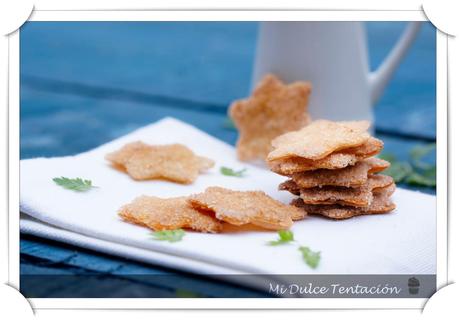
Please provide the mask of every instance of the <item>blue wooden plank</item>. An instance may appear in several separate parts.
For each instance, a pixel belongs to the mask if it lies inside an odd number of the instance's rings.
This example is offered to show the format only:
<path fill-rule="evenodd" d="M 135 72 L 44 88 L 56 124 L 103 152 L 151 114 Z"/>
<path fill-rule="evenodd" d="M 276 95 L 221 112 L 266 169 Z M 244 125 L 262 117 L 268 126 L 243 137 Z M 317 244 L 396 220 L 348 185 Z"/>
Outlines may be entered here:
<path fill-rule="evenodd" d="M 57 156 L 74 154 L 91 149 L 140 127 L 151 123 L 168 116 L 175 117 L 193 125 L 229 143 L 234 143 L 236 136 L 236 132 L 225 127 L 226 114 L 217 113 L 204 113 L 193 110 L 174 108 L 168 106 L 140 104 L 129 102 L 96 99 L 77 96 L 59 95 L 46 92 L 33 92 L 25 88 L 21 97 L 21 125 L 20 129 L 21 137 L 21 158 L 27 158 L 41 156 Z"/>
<path fill-rule="evenodd" d="M 69 260 L 71 258 L 75 255 L 75 252 L 64 248 L 57 248 L 53 251 L 45 250 L 41 244 L 36 242 L 27 240 L 21 239 L 20 244 L 20 252 L 23 253 L 40 258 L 47 259 L 49 263 L 47 264 L 54 264 Z"/>
<path fill-rule="evenodd" d="M 436 128 L 436 41 L 435 28 L 429 23 L 424 23 L 416 40 L 394 75 L 379 103 L 374 107 L 378 126 L 385 129 L 425 135 L 435 138 Z M 371 68 L 375 69 L 385 57 L 404 29 L 406 23 L 370 23 L 368 27 L 369 54 Z"/>
<path fill-rule="evenodd" d="M 62 276 L 72 276 L 76 273 L 73 269 L 60 268 L 56 268 L 40 265 L 39 263 L 27 261 L 21 253 L 20 276 L 21 274 L 19 291 L 27 298 L 39 298 L 52 296 L 54 293 L 66 290 L 66 287 L 53 281 L 42 281 L 43 278 L 37 276 L 34 278 L 26 278 L 27 276 L 32 275 L 51 276 L 55 277 Z"/>
<path fill-rule="evenodd" d="M 31 236 L 26 236 L 21 239 L 21 290 L 34 297 L 75 297 L 82 296 L 89 297 L 93 296 L 140 297 L 174 297 L 184 295 L 218 297 L 262 297 L 267 295 L 247 288 L 186 273 L 178 272 L 166 268 L 139 263 L 56 242 Z M 92 288 L 90 292 L 83 288 L 88 287 Z"/>
<path fill-rule="evenodd" d="M 193 125 L 206 132 L 226 142 L 234 145 L 237 138 L 237 132 L 226 124 L 227 118 L 225 114 L 190 110 L 155 104 L 154 105 L 121 101 L 103 100 L 85 97 L 68 95 L 62 95 L 45 92 L 38 92 L 25 88 L 21 97 L 21 158 L 27 158 L 41 156 L 56 156 L 73 154 L 89 150 L 138 128 L 168 116 L 175 117 Z M 386 145 L 385 149 L 392 153 L 400 153 L 402 157 L 406 159 L 410 147 L 422 142 L 399 139 L 383 135 Z M 72 141 L 71 145 L 68 141 Z"/>
<path fill-rule="evenodd" d="M 71 275 L 75 274 L 75 271 L 71 269 L 59 268 L 52 268 L 48 266 L 43 266 L 43 263 L 39 263 L 35 261 L 27 261 L 27 259 L 24 259 L 24 256 L 21 252 L 20 274 L 23 275 Z"/>
<path fill-rule="evenodd" d="M 252 297 L 265 298 L 269 294 L 221 281 L 216 278 L 212 279 L 180 273 L 164 275 L 132 274 L 123 275 L 117 274 L 104 274 L 90 273 L 74 268 L 66 268 L 66 266 L 52 267 L 37 266 L 32 262 L 25 259 L 21 263 L 21 280 L 20 291 L 27 297 L 39 297 L 43 298 L 56 297 L 60 298 L 69 297 L 126 297 L 130 298 L 137 297 L 214 297 L 236 298 Z"/>
<path fill-rule="evenodd" d="M 105 273 L 113 273 L 120 271 L 125 274 L 129 271 L 134 273 L 145 274 L 164 274 L 168 272 L 163 269 L 152 267 L 148 268 L 133 264 L 123 259 L 115 259 L 111 256 L 105 255 L 95 255 L 88 251 L 84 251 L 73 246 L 63 245 L 58 245 L 57 242 L 44 240 L 39 241 L 33 237 L 26 239 L 20 239 L 21 248 L 20 252 L 25 255 L 41 260 L 41 266 L 48 267 L 55 265 L 64 265 L 70 267 L 82 268 L 88 271 L 93 271 Z M 32 269 L 28 269 L 23 271 L 25 273 L 29 272 L 33 273 L 37 271 Z M 130 267 L 125 267 L 126 263 Z"/>
<path fill-rule="evenodd" d="M 177 296 L 177 289 L 172 287 L 164 287 L 132 281 L 129 279 L 112 276 L 92 274 L 86 274 L 77 269 L 67 269 L 60 266 L 59 268 L 39 267 L 33 265 L 28 262 L 21 262 L 20 292 L 27 298 L 82 298 L 101 297 L 108 298 L 125 297 L 129 298 L 142 297 L 165 297 L 172 298 Z M 26 271 L 31 269 L 35 271 L 32 273 Z M 195 293 L 199 295 L 203 293 Z"/>
<path fill-rule="evenodd" d="M 21 30 L 21 72 L 25 75 L 77 82 L 95 87 L 111 87 L 157 95 L 226 106 L 230 101 L 248 95 L 257 28 L 257 23 L 213 22 L 166 23 L 88 22 L 28 22 Z M 412 49 L 397 71 L 385 94 L 375 110 L 377 125 L 386 129 L 435 136 L 435 30 L 431 24 L 426 22 Z M 367 22 L 371 65 L 374 69 L 385 56 L 405 25 L 399 22 Z M 40 80 L 34 84 L 43 89 Z"/>
<path fill-rule="evenodd" d="M 82 83 L 127 88 L 171 96 L 178 96 L 197 101 L 228 102 L 236 96 L 246 95 L 250 79 L 250 67 L 254 52 L 257 23 L 205 22 L 90 22 L 85 23 L 73 22 L 56 23 L 50 22 L 27 22 L 21 30 L 21 71 L 27 74 L 42 76 L 63 80 L 74 80 Z"/>

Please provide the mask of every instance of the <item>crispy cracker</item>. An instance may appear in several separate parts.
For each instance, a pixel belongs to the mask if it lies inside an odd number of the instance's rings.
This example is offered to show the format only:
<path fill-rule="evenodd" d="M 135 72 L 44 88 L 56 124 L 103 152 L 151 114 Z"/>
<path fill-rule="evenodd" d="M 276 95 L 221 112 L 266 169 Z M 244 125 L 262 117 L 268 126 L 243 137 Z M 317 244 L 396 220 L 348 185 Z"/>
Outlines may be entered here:
<path fill-rule="evenodd" d="M 136 142 L 132 142 L 125 145 L 120 149 L 116 151 L 109 153 L 105 156 L 105 159 L 117 165 L 124 166 L 129 159 L 134 154 L 139 151 L 149 149 L 151 146 L 140 141 L 134 141 Z"/>
<path fill-rule="evenodd" d="M 376 189 L 374 195 L 373 200 L 369 207 L 365 208 L 361 208 L 349 206 L 333 205 L 311 205 L 305 204 L 301 198 L 298 198 L 292 201 L 291 204 L 304 209 L 309 214 L 321 215 L 333 219 L 345 219 L 361 215 L 378 214 L 387 213 L 395 209 L 396 205 L 391 201 L 390 197 L 394 192 L 396 187 L 394 183 L 393 183 L 385 187 Z"/>
<path fill-rule="evenodd" d="M 350 148 L 359 146 L 365 143 L 371 137 L 367 131 L 370 125 L 369 121 L 347 121 L 337 122 L 326 120 L 317 120 L 297 131 L 289 132 L 276 138 L 272 142 L 274 150 L 269 153 L 267 157 L 268 161 L 283 159 L 291 157 L 299 157 L 311 160 L 319 160 L 334 152 Z"/>
<path fill-rule="evenodd" d="M 302 209 L 298 208 L 299 210 L 292 211 L 291 218 L 293 221 L 297 221 L 302 220 L 309 214 L 304 210 L 300 210 Z M 290 205 L 293 207 L 297 208 L 296 206 Z"/>
<path fill-rule="evenodd" d="M 318 170 L 295 173 L 291 176 L 292 180 L 301 188 L 310 188 L 326 186 L 355 187 L 361 186 L 367 182 L 369 173 L 376 173 L 382 171 L 390 166 L 390 163 L 384 160 L 376 158 L 369 158 L 358 162 L 355 165 L 346 167 L 342 169 L 331 170 L 327 169 L 320 169 Z"/>
<path fill-rule="evenodd" d="M 185 146 L 180 144 L 160 145 L 153 146 L 144 144 L 139 142 L 126 145 L 118 151 L 107 154 L 106 159 L 111 161 L 115 164 L 124 168 L 131 177 L 136 180 L 164 179 L 180 183 L 188 184 L 193 182 L 197 178 L 199 173 L 211 168 L 214 164 L 213 160 L 203 157 L 195 155 L 190 149 Z"/>
<path fill-rule="evenodd" d="M 310 84 L 306 82 L 296 82 L 286 85 L 273 75 L 266 75 L 257 86 L 251 97 L 233 102 L 229 109 L 229 114 L 239 131 L 239 138 L 237 144 L 237 154 L 239 159 L 243 161 L 248 161 L 258 159 L 264 160 L 271 149 L 271 140 L 280 135 L 293 130 L 297 130 L 309 123 L 309 116 L 307 113 L 307 106 L 311 88 Z"/>
<path fill-rule="evenodd" d="M 185 197 L 180 197 L 164 199 L 150 196 L 141 196 L 121 208 L 118 213 L 120 217 L 126 221 L 136 224 L 148 227 L 156 231 L 165 230 L 172 230 L 180 228 L 190 229 L 202 232 L 209 232 L 213 233 L 220 232 L 222 228 L 222 223 L 213 217 L 202 213 L 189 206 Z"/>
<path fill-rule="evenodd" d="M 198 162 L 199 172 L 202 173 L 213 167 L 215 165 L 215 161 L 209 158 L 204 157 L 200 156 L 196 156 L 197 164 Z"/>
<path fill-rule="evenodd" d="M 395 182 L 392 183 L 386 186 L 373 189 L 373 194 L 374 196 L 383 194 L 385 197 L 389 197 L 394 193 L 396 189 L 396 185 Z"/>
<path fill-rule="evenodd" d="M 359 207 L 369 207 L 373 199 L 373 190 L 384 188 L 394 183 L 392 177 L 383 175 L 370 175 L 367 181 L 364 185 L 355 188 L 351 188 L 330 186 L 302 189 L 292 180 L 282 183 L 278 188 L 282 190 L 287 190 L 296 195 L 300 195 L 305 204 L 336 204 Z"/>
<path fill-rule="evenodd" d="M 331 170 L 344 168 L 348 166 L 356 164 L 357 162 L 377 154 L 383 149 L 383 142 L 377 138 L 370 137 L 363 145 L 356 147 L 343 150 L 333 153 L 322 159 L 313 161 L 313 160 L 306 159 L 299 157 L 292 157 L 285 159 L 269 161 L 267 163 L 271 170 L 279 174 L 288 176 L 298 172 L 320 169 L 329 169 Z"/>
<path fill-rule="evenodd" d="M 282 191 L 287 191 L 295 195 L 299 196 L 301 193 L 301 188 L 291 179 L 290 179 L 283 182 L 279 185 L 278 189 Z"/>
<path fill-rule="evenodd" d="M 234 225 L 238 225 L 253 224 L 268 229 L 276 230 L 287 229 L 292 225 L 292 217 L 303 216 L 305 215 L 295 207 L 287 205 L 273 199 L 261 191 L 235 191 L 219 187 L 209 187 L 202 193 L 190 196 L 189 202 L 193 208 L 207 212 L 214 215 L 218 219 Z"/>

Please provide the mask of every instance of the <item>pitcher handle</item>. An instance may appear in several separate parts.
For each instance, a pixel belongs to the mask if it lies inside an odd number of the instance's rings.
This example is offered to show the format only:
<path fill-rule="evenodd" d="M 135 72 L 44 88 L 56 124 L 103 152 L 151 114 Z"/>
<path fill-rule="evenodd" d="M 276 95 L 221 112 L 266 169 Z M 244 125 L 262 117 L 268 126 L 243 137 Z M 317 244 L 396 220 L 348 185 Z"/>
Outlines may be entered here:
<path fill-rule="evenodd" d="M 392 75 L 416 37 L 416 36 L 420 29 L 421 25 L 421 21 L 413 21 L 415 22 L 410 22 L 391 51 L 377 69 L 369 74 L 369 79 L 372 103 L 374 106 L 379 99 Z"/>

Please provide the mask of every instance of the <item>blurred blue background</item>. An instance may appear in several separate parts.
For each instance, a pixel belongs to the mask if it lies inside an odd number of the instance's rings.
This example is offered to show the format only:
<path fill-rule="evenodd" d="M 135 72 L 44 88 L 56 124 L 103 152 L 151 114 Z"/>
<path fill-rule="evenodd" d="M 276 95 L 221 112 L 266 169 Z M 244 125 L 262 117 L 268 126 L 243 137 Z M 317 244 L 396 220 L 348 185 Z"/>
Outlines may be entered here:
<path fill-rule="evenodd" d="M 248 95 L 255 49 L 258 23 L 251 22 L 27 22 L 21 30 L 21 157 L 54 156 L 73 154 L 90 149 L 148 123 L 169 115 L 185 120 L 230 143 L 234 143 L 237 137 L 235 131 L 224 126 L 225 111 L 231 101 Z M 429 22 L 425 22 L 416 41 L 397 71 L 376 108 L 376 126 L 379 133 L 391 133 L 385 139 L 386 149 L 402 158 L 406 156 L 406 144 L 414 141 L 400 138 L 418 138 L 422 141 L 435 141 L 435 29 Z M 376 68 L 392 47 L 405 26 L 405 22 L 366 22 L 371 69 Z"/>
<path fill-rule="evenodd" d="M 226 110 L 231 101 L 248 96 L 256 42 L 258 24 L 253 22 L 28 22 L 20 30 L 20 110 L 21 158 L 70 155 L 85 151 L 166 116 L 171 116 L 184 120 L 229 143 L 234 144 L 238 133 L 227 123 Z M 133 296 L 144 296 L 159 291 L 158 296 L 179 295 L 180 283 L 155 284 L 141 284 L 144 288 L 119 279 L 120 274 L 177 274 L 160 266 L 146 265 L 33 236 L 21 235 L 21 275 L 65 274 L 70 275 L 97 275 L 96 281 L 89 287 L 78 280 L 64 286 L 57 286 L 51 281 L 21 282 L 21 290 L 29 297 L 59 297 L 78 294 L 87 295 L 88 287 L 91 294 L 111 292 Z M 434 27 L 425 21 L 413 46 L 401 64 L 376 108 L 376 135 L 385 141 L 385 151 L 394 154 L 400 159 L 408 159 L 410 150 L 413 146 L 435 142 L 436 37 Z M 375 69 L 393 46 L 406 24 L 402 22 L 366 22 L 371 69 Z M 213 281 L 209 283 L 190 275 L 183 275 L 184 279 L 200 296 L 211 296 L 215 291 L 230 296 L 241 297 L 252 293 Z M 435 194 L 435 188 L 404 186 Z M 430 163 L 435 163 L 435 155 L 431 154 L 428 159 Z"/>

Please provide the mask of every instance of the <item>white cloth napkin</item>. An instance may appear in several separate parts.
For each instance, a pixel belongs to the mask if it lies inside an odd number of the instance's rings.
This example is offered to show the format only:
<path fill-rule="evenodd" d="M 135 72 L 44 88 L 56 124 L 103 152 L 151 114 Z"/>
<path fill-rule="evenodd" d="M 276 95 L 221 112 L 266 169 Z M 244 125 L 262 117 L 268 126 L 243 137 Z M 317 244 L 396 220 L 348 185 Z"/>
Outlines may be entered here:
<path fill-rule="evenodd" d="M 39 221 L 21 220 L 21 231 L 133 259 L 201 273 L 316 274 L 436 274 L 436 197 L 421 193 L 398 189 L 393 197 L 398 209 L 389 214 L 359 217 L 342 221 L 335 221 L 312 216 L 295 223 L 292 228 L 297 243 L 273 247 L 267 246 L 265 242 L 277 239 L 277 233 L 270 231 L 263 232 L 245 231 L 219 234 L 187 233 L 181 242 L 171 243 L 152 240 L 149 229 L 123 222 L 117 215 L 118 208 L 141 194 L 163 197 L 183 196 L 203 191 L 207 186 L 221 186 L 232 189 L 245 190 L 261 190 L 287 204 L 293 196 L 277 190 L 278 183 L 286 179 L 262 168 L 238 161 L 233 147 L 187 124 L 171 118 L 167 118 L 140 129 L 90 151 L 74 156 L 54 158 L 40 158 L 21 161 L 21 211 Z M 201 175 L 192 185 L 184 185 L 163 181 L 134 181 L 126 174 L 111 168 L 104 158 L 105 154 L 119 148 L 125 144 L 137 140 L 152 144 L 183 143 L 199 155 L 215 159 L 216 165 L 208 173 Z M 70 191 L 56 185 L 51 179 L 59 176 L 88 178 L 98 187 L 82 193 Z M 301 244 L 321 253 L 322 257 L 318 268 L 312 269 L 304 263 L 297 248 Z M 219 171 L 221 165 L 236 169 L 248 168 L 244 178 L 224 176 Z"/>
<path fill-rule="evenodd" d="M 195 273 L 216 274 L 231 274 L 234 270 L 224 268 L 187 258 L 183 258 L 149 250 L 134 247 L 86 236 L 78 233 L 63 229 L 57 227 L 37 220 L 25 214 L 21 214 L 20 227 L 22 233 L 38 236 L 101 252 L 108 254 L 155 264 L 159 262 L 164 266 Z"/>

